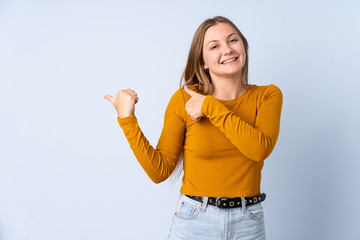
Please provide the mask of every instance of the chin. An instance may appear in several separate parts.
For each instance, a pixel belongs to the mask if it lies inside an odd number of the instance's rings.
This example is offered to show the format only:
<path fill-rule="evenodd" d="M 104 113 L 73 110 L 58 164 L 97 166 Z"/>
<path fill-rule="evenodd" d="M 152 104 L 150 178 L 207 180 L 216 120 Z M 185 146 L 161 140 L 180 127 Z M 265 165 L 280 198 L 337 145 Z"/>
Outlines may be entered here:
<path fill-rule="evenodd" d="M 230 76 L 234 76 L 241 75 L 242 69 L 236 71 L 232 71 L 224 72 L 223 75 Z"/>

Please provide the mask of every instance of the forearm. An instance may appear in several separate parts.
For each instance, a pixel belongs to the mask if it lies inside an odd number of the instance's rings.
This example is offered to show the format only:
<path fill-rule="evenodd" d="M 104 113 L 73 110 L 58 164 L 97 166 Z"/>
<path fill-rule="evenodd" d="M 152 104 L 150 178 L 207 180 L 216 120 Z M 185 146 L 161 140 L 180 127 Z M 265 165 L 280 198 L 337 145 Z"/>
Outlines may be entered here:
<path fill-rule="evenodd" d="M 172 154 L 164 152 L 160 150 L 154 149 L 144 135 L 141 130 L 136 119 L 135 114 L 125 118 L 118 118 L 118 121 L 126 137 L 135 156 L 144 170 L 153 182 L 159 183 L 167 179 L 175 168 L 177 159 L 176 160 L 177 154 Z"/>
<path fill-rule="evenodd" d="M 228 110 L 221 113 L 211 117 L 209 117 L 210 122 L 217 127 L 220 131 L 224 133 L 225 135 L 238 150 L 247 157 L 255 161 L 261 161 L 265 159 L 269 156 L 273 149 L 275 145 L 277 137 L 277 133 L 272 136 L 263 132 L 247 123 L 239 117 L 229 110 Z"/>
<path fill-rule="evenodd" d="M 256 161 L 262 161 L 268 157 L 274 148 L 278 137 L 280 125 L 280 117 L 282 102 L 282 96 L 280 90 L 272 92 L 264 98 L 262 105 L 256 111 L 255 123 L 252 125 L 247 122 L 237 115 L 216 99 L 208 94 L 203 103 L 201 108 L 202 114 L 208 118 L 210 122 L 222 132 L 240 152 L 250 159 Z"/>

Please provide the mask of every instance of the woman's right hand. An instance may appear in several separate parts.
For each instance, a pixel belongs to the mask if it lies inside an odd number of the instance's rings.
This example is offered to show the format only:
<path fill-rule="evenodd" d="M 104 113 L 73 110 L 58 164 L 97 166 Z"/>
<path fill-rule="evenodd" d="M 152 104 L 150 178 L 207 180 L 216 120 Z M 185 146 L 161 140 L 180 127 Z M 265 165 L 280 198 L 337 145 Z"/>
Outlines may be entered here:
<path fill-rule="evenodd" d="M 116 92 L 116 97 L 114 98 L 110 95 L 106 95 L 104 98 L 108 99 L 113 105 L 118 113 L 118 117 L 120 118 L 124 118 L 134 114 L 135 110 L 135 105 L 138 101 L 138 97 L 136 93 L 133 90 L 129 89 L 123 89 L 125 90 L 120 90 Z"/>

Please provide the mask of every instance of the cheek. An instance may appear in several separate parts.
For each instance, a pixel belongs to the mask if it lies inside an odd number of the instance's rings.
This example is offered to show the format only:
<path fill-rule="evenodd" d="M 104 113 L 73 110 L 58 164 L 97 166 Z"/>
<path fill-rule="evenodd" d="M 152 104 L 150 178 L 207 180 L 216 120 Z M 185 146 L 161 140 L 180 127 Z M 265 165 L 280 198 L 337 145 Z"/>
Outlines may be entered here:
<path fill-rule="evenodd" d="M 208 53 L 204 54 L 203 55 L 203 59 L 205 64 L 207 65 L 211 65 L 213 61 L 213 57 L 212 54 Z"/>
<path fill-rule="evenodd" d="M 242 64 L 244 65 L 246 61 L 247 56 L 246 56 L 245 52 L 242 57 Z"/>
<path fill-rule="evenodd" d="M 210 64 L 213 63 L 218 63 L 220 56 L 220 54 L 214 51 L 214 52 L 208 55 L 208 62 L 210 62 Z"/>
<path fill-rule="evenodd" d="M 216 64 L 220 61 L 221 55 L 220 53 L 216 51 L 211 51 L 213 52 L 208 52 L 203 54 L 203 59 L 205 64 L 208 65 L 212 65 Z"/>
<path fill-rule="evenodd" d="M 240 55 L 240 59 L 243 65 L 245 64 L 246 58 L 246 54 L 244 48 L 240 48 L 239 51 Z"/>
<path fill-rule="evenodd" d="M 241 44 L 240 44 L 236 46 L 236 50 L 239 54 L 244 55 L 245 55 L 245 49 L 243 45 Z"/>

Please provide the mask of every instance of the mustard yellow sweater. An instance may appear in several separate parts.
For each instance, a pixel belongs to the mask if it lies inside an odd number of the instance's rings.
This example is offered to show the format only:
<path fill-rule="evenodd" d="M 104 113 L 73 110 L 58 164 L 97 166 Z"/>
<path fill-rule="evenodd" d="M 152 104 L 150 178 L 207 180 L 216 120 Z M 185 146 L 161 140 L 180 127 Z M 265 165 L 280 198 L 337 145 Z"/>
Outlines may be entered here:
<path fill-rule="evenodd" d="M 254 196 L 260 193 L 261 171 L 265 160 L 271 153 L 277 140 L 279 132 L 282 103 L 282 94 L 280 89 L 274 85 L 263 86 L 249 85 L 247 91 L 238 98 L 231 100 L 219 100 L 210 95 L 206 96 L 202 105 L 201 111 L 204 117 L 198 122 L 192 120 L 185 110 L 185 104 L 190 98 L 183 88 L 178 89 L 171 98 L 165 111 L 164 124 L 156 149 L 153 148 L 143 134 L 134 115 L 117 119 L 137 159 L 147 174 L 155 183 L 159 183 L 167 179 L 174 169 L 183 148 L 184 168 L 184 175 L 182 181 L 181 193 L 189 195 L 219 197 L 243 197 Z M 189 88 L 196 91 L 194 87 Z"/>

